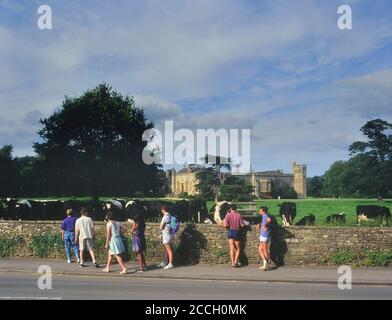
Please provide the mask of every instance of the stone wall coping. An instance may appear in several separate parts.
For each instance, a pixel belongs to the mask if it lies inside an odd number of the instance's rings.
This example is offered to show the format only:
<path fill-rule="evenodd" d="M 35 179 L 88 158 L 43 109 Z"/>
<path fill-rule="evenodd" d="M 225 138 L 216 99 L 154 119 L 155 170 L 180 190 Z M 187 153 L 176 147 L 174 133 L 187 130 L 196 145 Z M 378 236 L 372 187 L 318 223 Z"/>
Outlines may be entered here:
<path fill-rule="evenodd" d="M 280 226 L 284 229 L 289 230 L 334 230 L 338 229 L 349 230 L 379 230 L 379 231 L 383 230 L 388 231 L 386 230 L 392 231 L 392 227 L 377 227 L 355 226 L 285 226 L 287 227 Z M 0 224 L 32 224 L 51 225 L 56 224 L 60 225 L 63 220 L 28 220 L 24 221 L 12 220 L 0 220 Z M 200 226 L 213 227 L 215 228 L 220 226 L 215 224 L 209 225 L 210 224 L 196 223 L 197 224 L 189 223 L 185 223 L 181 225 L 194 226 Z M 101 221 L 94 221 L 94 225 L 106 225 L 107 222 Z M 159 226 L 159 223 L 151 222 L 147 222 L 147 225 Z M 126 224 L 131 224 L 128 222 L 120 222 Z"/>

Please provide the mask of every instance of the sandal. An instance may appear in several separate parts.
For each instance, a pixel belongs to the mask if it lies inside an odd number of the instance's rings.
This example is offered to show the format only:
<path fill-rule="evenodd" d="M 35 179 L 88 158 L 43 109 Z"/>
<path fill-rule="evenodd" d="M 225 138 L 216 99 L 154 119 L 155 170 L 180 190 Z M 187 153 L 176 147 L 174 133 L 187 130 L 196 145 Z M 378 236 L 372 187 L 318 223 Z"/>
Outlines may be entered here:
<path fill-rule="evenodd" d="M 127 270 L 124 270 L 119 273 L 121 274 L 127 274 Z"/>
<path fill-rule="evenodd" d="M 105 268 L 101 271 L 108 273 L 111 271 L 107 268 Z"/>

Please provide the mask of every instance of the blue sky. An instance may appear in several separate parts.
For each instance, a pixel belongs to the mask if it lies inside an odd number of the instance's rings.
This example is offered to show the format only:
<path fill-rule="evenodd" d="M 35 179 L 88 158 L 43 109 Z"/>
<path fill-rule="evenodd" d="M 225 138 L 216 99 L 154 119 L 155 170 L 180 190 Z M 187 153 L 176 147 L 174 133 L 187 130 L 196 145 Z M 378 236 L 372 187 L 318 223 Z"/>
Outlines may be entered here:
<path fill-rule="evenodd" d="M 32 154 L 32 142 L 38 140 L 39 118 L 47 116 L 60 106 L 65 95 L 75 96 L 105 80 L 121 93 L 135 96 L 136 101 L 160 129 L 164 120 L 174 120 L 177 128 L 250 128 L 252 133 L 251 150 L 252 167 L 257 170 L 282 169 L 289 172 L 291 160 L 308 164 L 308 175 L 322 174 L 335 160 L 348 159 L 347 148 L 352 141 L 362 139 L 359 129 L 366 121 L 378 117 L 392 122 L 392 2 L 388 0 L 371 0 L 321 1 L 317 0 L 263 1 L 206 0 L 192 1 L 68 1 L 0 0 L 0 144 L 14 144 L 15 155 Z M 353 17 L 353 29 L 342 31 L 337 28 L 337 7 L 342 4 L 351 5 Z M 53 13 L 53 30 L 37 29 L 37 8 L 43 4 L 51 5 Z"/>

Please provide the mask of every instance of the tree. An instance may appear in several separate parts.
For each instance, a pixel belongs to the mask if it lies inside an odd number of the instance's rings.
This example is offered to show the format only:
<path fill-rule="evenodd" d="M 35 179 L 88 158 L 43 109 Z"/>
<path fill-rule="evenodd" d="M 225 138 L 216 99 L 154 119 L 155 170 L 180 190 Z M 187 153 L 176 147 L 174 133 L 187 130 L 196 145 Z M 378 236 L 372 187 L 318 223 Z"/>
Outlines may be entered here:
<path fill-rule="evenodd" d="M 12 145 L 4 145 L 0 150 L 0 196 L 15 196 L 17 193 L 17 185 L 18 175 L 16 167 L 13 158 L 12 153 L 13 149 Z"/>
<path fill-rule="evenodd" d="M 73 98 L 65 97 L 62 107 L 48 118 L 40 121 L 43 127 L 38 133 L 44 142 L 34 144 L 34 148 L 40 159 L 44 173 L 47 193 L 70 195 L 80 194 L 97 195 L 129 195 L 138 191 L 148 194 L 158 192 L 162 186 L 156 185 L 161 179 L 157 178 L 159 168 L 155 165 L 145 165 L 142 160 L 142 152 L 148 142 L 142 141 L 142 135 L 145 130 L 153 128 L 153 123 L 148 122 L 142 109 L 136 107 L 133 98 L 119 94 L 106 84 L 101 84 L 93 89 L 87 91 L 79 97 Z"/>
<path fill-rule="evenodd" d="M 218 179 L 214 183 L 209 186 L 213 188 L 215 196 L 215 201 L 217 201 L 220 195 L 220 187 L 224 182 L 226 175 L 221 169 L 225 169 L 229 172 L 231 172 L 231 158 L 226 158 L 219 156 L 215 156 L 206 154 L 206 156 L 200 160 L 204 160 L 205 167 L 209 168 L 209 174 L 214 173 L 214 179 Z M 212 191 L 208 191 L 209 197 L 211 192 Z"/>
<path fill-rule="evenodd" d="M 321 197 L 323 184 L 324 178 L 323 176 L 316 176 L 308 178 L 307 179 L 307 195 L 313 197 Z"/>
<path fill-rule="evenodd" d="M 233 201 L 249 201 L 253 199 L 253 187 L 243 179 L 233 176 L 228 176 L 225 180 L 223 185 L 221 185 L 220 190 L 220 196 L 222 200 Z"/>
<path fill-rule="evenodd" d="M 206 200 L 212 200 L 216 198 L 216 193 L 217 187 L 221 184 L 217 171 L 213 169 L 215 168 L 209 167 L 211 168 L 206 168 L 196 173 L 196 177 L 199 183 L 195 186 L 199 193 L 199 197 Z"/>
<path fill-rule="evenodd" d="M 368 138 L 368 142 L 358 141 L 354 142 L 349 148 L 350 154 L 352 155 L 361 154 L 365 154 L 377 158 L 379 162 L 384 163 L 387 159 L 392 160 L 392 135 L 385 132 L 392 130 L 392 124 L 380 119 L 376 119 L 374 120 L 368 121 L 365 125 L 361 127 L 360 131 Z"/>
<path fill-rule="evenodd" d="M 272 188 L 271 193 L 273 198 L 277 198 L 280 197 L 286 199 L 297 199 L 297 192 L 288 183 L 284 182 L 280 182 L 272 181 Z"/>

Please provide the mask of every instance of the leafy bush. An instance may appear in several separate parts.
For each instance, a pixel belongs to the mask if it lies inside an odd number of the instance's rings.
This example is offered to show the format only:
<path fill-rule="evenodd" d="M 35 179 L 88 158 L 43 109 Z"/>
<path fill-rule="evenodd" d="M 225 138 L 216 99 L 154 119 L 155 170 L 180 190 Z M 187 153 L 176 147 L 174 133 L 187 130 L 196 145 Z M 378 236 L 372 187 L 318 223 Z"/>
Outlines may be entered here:
<path fill-rule="evenodd" d="M 44 257 L 49 257 L 58 247 L 62 247 L 63 246 L 63 242 L 61 239 L 60 235 L 56 235 L 44 234 L 42 235 L 33 235 L 31 244 L 33 253 L 33 255 L 43 258 Z"/>
<path fill-rule="evenodd" d="M 364 264 L 367 266 L 378 266 L 382 267 L 387 266 L 392 263 L 392 250 L 369 250 L 364 252 Z"/>
<path fill-rule="evenodd" d="M 7 257 L 12 255 L 14 247 L 23 241 L 22 238 L 16 237 L 18 238 L 4 239 L 0 239 L 0 257 Z"/>
<path fill-rule="evenodd" d="M 359 259 L 358 255 L 356 253 L 349 250 L 343 250 L 334 255 L 331 259 L 334 264 L 339 265 L 349 264 L 354 262 Z"/>

